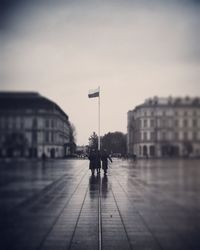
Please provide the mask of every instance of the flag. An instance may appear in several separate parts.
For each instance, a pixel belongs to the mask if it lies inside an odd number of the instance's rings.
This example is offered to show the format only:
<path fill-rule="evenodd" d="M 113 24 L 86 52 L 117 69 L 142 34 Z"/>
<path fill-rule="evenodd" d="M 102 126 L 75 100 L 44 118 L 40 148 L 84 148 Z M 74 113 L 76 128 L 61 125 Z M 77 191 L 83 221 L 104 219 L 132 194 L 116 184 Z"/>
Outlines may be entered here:
<path fill-rule="evenodd" d="M 100 93 L 99 89 L 100 88 L 97 89 L 89 90 L 88 97 L 90 98 L 99 97 L 99 91 Z"/>

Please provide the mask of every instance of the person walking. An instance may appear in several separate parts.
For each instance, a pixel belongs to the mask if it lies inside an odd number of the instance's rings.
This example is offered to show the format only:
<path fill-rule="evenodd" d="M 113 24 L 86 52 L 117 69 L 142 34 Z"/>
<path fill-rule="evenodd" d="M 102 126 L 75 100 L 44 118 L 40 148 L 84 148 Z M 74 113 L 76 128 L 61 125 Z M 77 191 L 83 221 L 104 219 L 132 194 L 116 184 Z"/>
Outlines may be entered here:
<path fill-rule="evenodd" d="M 96 151 L 93 149 L 91 149 L 89 154 L 88 158 L 90 162 L 89 163 L 89 168 L 91 171 L 92 175 L 94 175 L 95 169 L 97 168 L 96 165 L 96 157 L 97 159 L 96 155 Z"/>
<path fill-rule="evenodd" d="M 108 165 L 108 159 L 111 163 L 112 161 L 112 159 L 111 158 L 105 149 L 104 149 L 101 154 L 102 168 L 104 171 L 104 175 L 108 174 L 107 173 Z"/>
<path fill-rule="evenodd" d="M 100 174 L 101 164 L 101 158 L 100 151 L 98 150 L 96 150 L 96 166 L 97 174 Z"/>

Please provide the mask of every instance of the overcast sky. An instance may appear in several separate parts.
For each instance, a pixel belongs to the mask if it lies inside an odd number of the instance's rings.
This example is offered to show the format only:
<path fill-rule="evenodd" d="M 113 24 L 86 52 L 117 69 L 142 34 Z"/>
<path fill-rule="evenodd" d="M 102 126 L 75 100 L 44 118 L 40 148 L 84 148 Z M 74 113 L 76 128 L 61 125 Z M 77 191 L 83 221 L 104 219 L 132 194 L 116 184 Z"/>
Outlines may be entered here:
<path fill-rule="evenodd" d="M 93 131 L 97 131 L 98 127 L 97 118 L 98 98 L 88 99 L 88 89 L 101 88 L 101 134 L 117 131 L 126 132 L 127 122 L 127 112 L 143 102 L 146 98 L 156 96 L 200 96 L 200 6 L 199 1 L 189 0 L 171 0 L 167 1 L 161 0 L 133 0 L 81 1 L 59 0 L 55 1 L 49 0 L 21 1 L 7 0 L 1 8 L 0 43 L 0 90 L 36 91 L 57 103 L 69 116 L 70 121 L 75 125 L 77 133 L 77 143 L 80 145 L 88 143 L 88 138 Z"/>

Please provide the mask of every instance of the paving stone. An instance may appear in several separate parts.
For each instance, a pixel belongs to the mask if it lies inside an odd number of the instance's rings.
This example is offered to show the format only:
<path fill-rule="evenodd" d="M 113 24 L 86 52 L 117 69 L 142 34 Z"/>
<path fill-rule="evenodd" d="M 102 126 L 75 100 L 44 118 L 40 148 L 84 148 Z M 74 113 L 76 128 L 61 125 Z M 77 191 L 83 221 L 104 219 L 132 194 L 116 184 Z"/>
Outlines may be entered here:
<path fill-rule="evenodd" d="M 0 249 L 7 250 L 70 250 L 83 250 L 87 249 L 97 250 L 101 244 L 103 250 L 195 250 L 200 250 L 200 160 L 140 160 L 135 163 L 128 160 L 114 160 L 108 171 L 108 176 L 91 176 L 88 167 L 88 160 L 64 160 L 46 161 L 43 167 L 40 161 L 6 162 L 0 161 Z"/>

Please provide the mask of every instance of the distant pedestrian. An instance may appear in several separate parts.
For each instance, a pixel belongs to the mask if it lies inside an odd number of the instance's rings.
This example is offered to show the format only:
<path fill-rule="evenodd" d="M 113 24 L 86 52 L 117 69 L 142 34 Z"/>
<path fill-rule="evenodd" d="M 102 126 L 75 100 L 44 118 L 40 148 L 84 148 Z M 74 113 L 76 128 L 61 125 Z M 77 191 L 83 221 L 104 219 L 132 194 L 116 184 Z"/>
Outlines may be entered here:
<path fill-rule="evenodd" d="M 42 160 L 45 161 L 46 159 L 46 154 L 44 152 L 42 155 Z"/>
<path fill-rule="evenodd" d="M 107 174 L 108 164 L 108 159 L 111 163 L 112 161 L 112 159 L 111 158 L 105 149 L 104 149 L 101 154 L 102 168 L 104 171 L 105 176 Z"/>
<path fill-rule="evenodd" d="M 96 153 L 94 149 L 91 149 L 89 154 L 88 158 L 90 162 L 89 164 L 89 168 L 91 171 L 91 172 L 93 176 L 96 168 Z"/>
<path fill-rule="evenodd" d="M 101 162 L 100 153 L 98 150 L 92 149 L 90 152 L 89 156 L 88 157 L 89 161 L 90 159 L 89 167 L 90 171 L 91 170 L 92 175 L 94 175 L 96 169 L 98 175 L 98 173 L 100 173 L 101 166 Z"/>
<path fill-rule="evenodd" d="M 101 173 L 100 172 L 101 166 L 101 158 L 100 151 L 98 150 L 96 150 L 96 164 L 97 174 Z"/>

